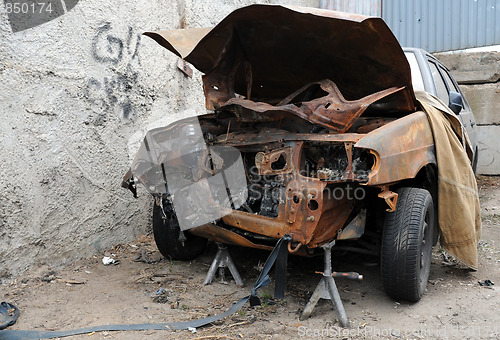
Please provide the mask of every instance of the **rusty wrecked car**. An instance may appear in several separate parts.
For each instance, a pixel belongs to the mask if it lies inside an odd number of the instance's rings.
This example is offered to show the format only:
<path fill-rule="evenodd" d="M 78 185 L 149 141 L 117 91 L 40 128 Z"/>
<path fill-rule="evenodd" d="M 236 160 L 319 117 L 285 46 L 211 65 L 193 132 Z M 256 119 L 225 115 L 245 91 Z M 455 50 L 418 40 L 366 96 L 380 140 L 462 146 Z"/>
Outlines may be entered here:
<path fill-rule="evenodd" d="M 421 89 L 436 95 L 438 87 L 426 62 L 435 62 L 442 78 L 447 70 L 423 51 L 411 49 L 406 54 L 382 19 L 332 11 L 271 5 L 253 5 L 234 11 L 213 28 L 193 28 L 144 33 L 201 71 L 207 112 L 148 132 L 123 183 L 136 194 L 136 184 L 140 183 L 154 196 L 153 229 L 157 245 L 163 256 L 189 261 L 201 254 L 208 239 L 227 244 L 269 250 L 283 235 L 290 234 L 289 253 L 311 256 L 319 252 L 319 247 L 335 239 L 339 249 L 380 256 L 383 286 L 388 295 L 396 299 L 418 301 L 424 293 L 429 275 L 432 246 L 437 242 L 439 230 L 437 226 L 437 165 L 433 135 L 428 119 L 416 99 L 411 72 L 416 73 Z M 456 83 L 450 79 L 452 85 L 444 83 L 448 103 L 457 116 L 468 107 Z M 415 54 L 408 63 L 408 53 Z"/>

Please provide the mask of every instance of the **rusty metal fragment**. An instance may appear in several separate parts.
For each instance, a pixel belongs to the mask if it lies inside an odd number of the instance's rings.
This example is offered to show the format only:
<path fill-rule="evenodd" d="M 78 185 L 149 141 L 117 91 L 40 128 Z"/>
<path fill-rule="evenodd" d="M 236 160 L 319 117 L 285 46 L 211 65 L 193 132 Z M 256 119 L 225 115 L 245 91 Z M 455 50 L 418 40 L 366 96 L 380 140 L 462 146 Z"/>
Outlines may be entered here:
<path fill-rule="evenodd" d="M 346 227 L 340 230 L 337 236 L 337 240 L 355 239 L 360 237 L 363 235 L 365 228 L 367 211 L 364 208 Z"/>
<path fill-rule="evenodd" d="M 259 152 L 255 157 L 255 164 L 261 175 L 267 175 L 276 174 L 274 175 L 289 173 L 295 170 L 293 163 L 293 150 L 291 146 L 267 152 Z"/>
<path fill-rule="evenodd" d="M 249 110 L 252 114 L 261 113 L 268 115 L 275 113 L 281 114 L 280 117 L 285 117 L 283 113 L 290 113 L 311 122 L 340 133 L 347 131 L 358 117 L 373 103 L 381 99 L 404 89 L 393 87 L 371 94 L 358 100 L 349 101 L 345 99 L 334 82 L 327 79 L 319 82 L 308 84 L 297 91 L 288 96 L 275 106 L 266 103 L 237 98 L 231 98 L 219 108 L 231 110 L 232 106 L 238 106 L 244 109 Z M 293 100 L 299 97 L 304 98 L 318 90 L 314 87 L 319 87 L 324 93 L 322 97 L 307 101 L 300 101 Z"/>
<path fill-rule="evenodd" d="M 383 198 L 389 207 L 389 208 L 385 210 L 388 212 L 394 212 L 396 208 L 398 198 L 398 194 L 389 190 L 390 189 L 386 186 L 385 185 L 382 189 L 383 191 L 377 195 L 379 196 L 377 197 Z"/>
<path fill-rule="evenodd" d="M 178 59 L 177 64 L 178 69 L 180 69 L 184 74 L 190 78 L 192 78 L 193 74 L 193 70 L 192 69 L 187 62 L 182 59 Z"/>

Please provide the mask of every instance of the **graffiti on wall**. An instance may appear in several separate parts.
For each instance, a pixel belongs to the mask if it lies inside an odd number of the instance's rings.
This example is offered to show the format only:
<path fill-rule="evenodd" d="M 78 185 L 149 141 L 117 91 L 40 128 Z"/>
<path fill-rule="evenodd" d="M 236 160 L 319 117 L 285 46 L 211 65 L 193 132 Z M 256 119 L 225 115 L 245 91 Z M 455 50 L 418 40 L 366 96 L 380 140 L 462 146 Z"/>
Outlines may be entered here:
<path fill-rule="evenodd" d="M 141 34 L 134 34 L 133 27 L 128 27 L 128 32 L 126 38 L 119 37 L 111 33 L 112 27 L 110 22 L 106 22 L 99 27 L 92 41 L 92 56 L 95 61 L 102 63 L 108 63 L 117 64 L 123 60 L 124 56 L 130 57 L 131 60 L 138 59 L 140 65 L 139 55 L 138 52 L 141 38 Z M 135 42 L 133 41 L 135 37 Z"/>
<path fill-rule="evenodd" d="M 105 22 L 100 25 L 96 31 L 91 44 L 91 55 L 93 60 L 98 64 L 109 66 L 110 72 L 105 72 L 102 77 L 92 77 L 87 80 L 85 91 L 85 96 L 92 104 L 100 109 L 98 114 L 93 120 L 93 124 L 100 125 L 108 118 L 109 113 L 118 111 L 124 119 L 130 118 L 134 111 L 132 103 L 129 97 L 137 83 L 138 73 L 135 68 L 141 64 L 139 50 L 141 39 L 141 35 L 134 32 L 133 27 L 128 27 L 127 34 L 115 34 L 111 22 Z"/>

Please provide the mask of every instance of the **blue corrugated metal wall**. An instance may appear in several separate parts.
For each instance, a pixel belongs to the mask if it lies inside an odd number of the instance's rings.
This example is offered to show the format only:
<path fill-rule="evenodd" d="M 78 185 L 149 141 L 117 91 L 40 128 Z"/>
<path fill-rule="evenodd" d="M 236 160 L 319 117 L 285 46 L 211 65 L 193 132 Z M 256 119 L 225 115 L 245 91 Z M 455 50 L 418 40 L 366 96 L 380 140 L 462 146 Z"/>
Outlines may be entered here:
<path fill-rule="evenodd" d="M 322 0 L 319 5 L 323 8 L 352 12 L 375 16 L 382 16 L 403 46 L 419 47 L 432 52 L 462 49 L 467 48 L 500 44 L 500 0 Z"/>
<path fill-rule="evenodd" d="M 320 0 L 320 8 L 327 9 L 335 10 L 345 12 L 354 13 L 371 16 L 381 16 L 381 0 L 358 0 L 354 1 L 350 0 Z"/>

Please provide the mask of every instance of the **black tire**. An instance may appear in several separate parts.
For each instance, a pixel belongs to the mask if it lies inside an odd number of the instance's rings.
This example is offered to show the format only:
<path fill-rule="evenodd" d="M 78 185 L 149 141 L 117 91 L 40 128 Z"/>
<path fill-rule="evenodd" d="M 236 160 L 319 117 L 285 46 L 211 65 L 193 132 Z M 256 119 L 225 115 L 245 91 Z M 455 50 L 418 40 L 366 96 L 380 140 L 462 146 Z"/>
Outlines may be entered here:
<path fill-rule="evenodd" d="M 164 218 L 161 208 L 155 202 L 153 205 L 153 230 L 155 242 L 162 255 L 173 260 L 192 260 L 199 256 L 203 251 L 207 242 L 207 239 L 194 235 L 187 231 L 184 232 L 185 240 L 179 240 L 180 230 L 179 224 L 171 203 L 164 199 L 163 203 L 163 207 L 166 217 Z"/>
<path fill-rule="evenodd" d="M 425 292 L 429 275 L 435 224 L 433 201 L 430 193 L 426 189 L 404 187 L 397 190 L 398 198 L 395 212 L 387 213 L 383 233 L 381 253 L 381 267 L 382 281 L 385 292 L 393 299 L 414 302 L 419 301 Z"/>

